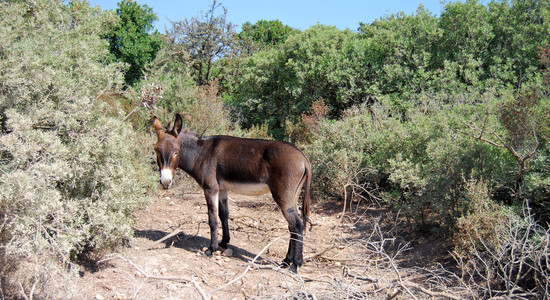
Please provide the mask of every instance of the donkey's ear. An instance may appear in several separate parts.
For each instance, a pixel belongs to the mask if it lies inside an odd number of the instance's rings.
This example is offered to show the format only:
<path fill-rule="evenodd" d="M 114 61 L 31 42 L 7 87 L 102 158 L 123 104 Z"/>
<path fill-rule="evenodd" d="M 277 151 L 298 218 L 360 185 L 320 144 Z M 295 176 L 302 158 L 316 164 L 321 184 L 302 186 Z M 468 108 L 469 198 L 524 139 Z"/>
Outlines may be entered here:
<path fill-rule="evenodd" d="M 176 138 L 180 132 L 181 132 L 183 124 L 181 115 L 178 112 L 175 116 L 175 120 L 174 125 L 171 132 Z"/>
<path fill-rule="evenodd" d="M 158 138 L 162 134 L 164 134 L 164 129 L 163 131 L 162 126 L 159 120 L 155 115 L 153 118 L 153 127 L 155 130 Z"/>

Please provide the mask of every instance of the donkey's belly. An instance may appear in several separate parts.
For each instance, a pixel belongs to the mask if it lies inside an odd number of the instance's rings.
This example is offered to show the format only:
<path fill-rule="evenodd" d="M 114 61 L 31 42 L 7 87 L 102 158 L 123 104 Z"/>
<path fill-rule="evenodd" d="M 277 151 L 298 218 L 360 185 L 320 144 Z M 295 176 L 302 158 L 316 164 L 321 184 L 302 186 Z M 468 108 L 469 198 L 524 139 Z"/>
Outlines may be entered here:
<path fill-rule="evenodd" d="M 271 191 L 270 190 L 267 184 L 259 183 L 244 183 L 224 181 L 220 183 L 220 189 L 224 189 L 238 194 L 256 196 L 265 194 Z"/>

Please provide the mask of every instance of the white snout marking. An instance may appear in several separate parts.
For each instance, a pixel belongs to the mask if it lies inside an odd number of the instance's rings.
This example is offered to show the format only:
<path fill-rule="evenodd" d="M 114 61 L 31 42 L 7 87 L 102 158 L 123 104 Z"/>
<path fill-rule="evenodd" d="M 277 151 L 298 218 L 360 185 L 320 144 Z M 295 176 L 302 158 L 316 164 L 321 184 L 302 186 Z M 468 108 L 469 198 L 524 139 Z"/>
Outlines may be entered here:
<path fill-rule="evenodd" d="M 160 181 L 164 188 L 166 189 L 170 188 L 170 187 L 172 183 L 172 171 L 169 169 L 163 169 L 162 168 L 161 173 Z"/>

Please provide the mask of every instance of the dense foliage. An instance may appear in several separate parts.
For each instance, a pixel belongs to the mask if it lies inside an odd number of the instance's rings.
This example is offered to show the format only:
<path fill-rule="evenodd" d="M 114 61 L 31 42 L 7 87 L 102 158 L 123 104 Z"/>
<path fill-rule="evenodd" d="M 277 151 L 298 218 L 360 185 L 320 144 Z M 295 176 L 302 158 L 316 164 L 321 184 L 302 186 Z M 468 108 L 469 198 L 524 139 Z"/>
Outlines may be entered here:
<path fill-rule="evenodd" d="M 549 223 L 550 176 L 548 165 L 548 143 L 550 123 L 549 80 L 547 74 L 550 39 L 550 3 L 543 1 L 493 1 L 486 5 L 473 1 L 447 3 L 440 17 L 433 16 L 420 6 L 415 15 L 395 14 L 361 26 L 358 32 L 342 31 L 330 26 L 318 25 L 290 37 L 283 43 L 245 58 L 244 67 L 227 98 L 230 105 L 245 116 L 243 125 L 266 124 L 274 136 L 302 143 L 314 166 L 314 186 L 322 193 L 344 198 L 344 205 L 358 199 L 389 204 L 407 217 L 414 228 L 426 233 L 447 236 L 456 242 L 457 256 L 479 296 L 495 296 L 498 289 L 511 293 L 516 289 L 536 290 L 542 295 L 549 290 L 549 275 L 543 266 L 534 266 L 522 280 L 509 281 L 504 278 L 519 271 L 528 261 L 548 259 L 547 232 L 535 225 Z M 481 231 L 503 233 L 501 242 L 482 250 L 475 245 L 485 239 Z M 495 214 L 479 209 L 479 197 L 470 192 L 474 186 L 489 195 L 483 199 Z M 539 249 L 537 255 L 512 256 L 504 251 L 519 247 Z M 528 237 L 519 242 L 504 233 L 525 232 Z M 499 254 L 500 262 L 496 258 L 463 249 L 474 249 Z M 475 281 L 480 277 L 487 278 L 483 285 Z"/>
<path fill-rule="evenodd" d="M 122 122 L 117 106 L 106 105 L 98 96 L 104 91 L 115 89 L 123 84 L 123 77 L 118 64 L 102 64 L 109 54 L 107 43 L 100 37 L 118 21 L 114 14 L 91 8 L 86 2 L 74 1 L 67 5 L 54 1 L 10 2 L 0 3 L 0 134 L 0 268 L 2 292 L 7 295 L 16 290 L 22 296 L 42 295 L 57 298 L 67 298 L 79 268 L 73 264 L 76 258 L 92 250 L 103 251 L 113 248 L 133 236 L 133 208 L 148 201 L 146 190 L 151 184 L 145 162 L 139 159 L 138 137 L 129 124 Z"/>
<path fill-rule="evenodd" d="M 158 19 L 151 8 L 146 5 L 140 6 L 137 2 L 129 0 L 120 1 L 116 10 L 119 19 L 105 36 L 109 43 L 110 51 L 113 61 L 123 62 L 128 64 L 125 74 L 125 82 L 132 85 L 142 79 L 143 70 L 151 60 L 155 58 L 156 54 L 162 45 L 160 34 L 156 31 L 152 34 L 150 34 L 153 29 L 153 22 Z"/>
<path fill-rule="evenodd" d="M 244 40 L 251 40 L 256 43 L 257 43 L 260 48 L 267 47 L 271 47 L 283 43 L 292 34 L 298 32 L 298 31 L 284 24 L 278 20 L 260 20 L 253 24 L 247 22 L 242 25 L 242 29 L 238 37 Z"/>

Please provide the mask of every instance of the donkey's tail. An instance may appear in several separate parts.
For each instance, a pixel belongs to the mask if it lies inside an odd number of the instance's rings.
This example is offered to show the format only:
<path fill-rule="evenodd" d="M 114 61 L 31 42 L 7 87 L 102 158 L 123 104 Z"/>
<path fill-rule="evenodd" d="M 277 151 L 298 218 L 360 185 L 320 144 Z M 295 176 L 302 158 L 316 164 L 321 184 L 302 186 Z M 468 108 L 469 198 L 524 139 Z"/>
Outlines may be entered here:
<path fill-rule="evenodd" d="M 309 220 L 310 226 L 310 231 L 313 224 L 310 219 L 310 207 L 311 201 L 310 192 L 312 176 L 311 166 L 310 162 L 306 158 L 305 175 L 305 184 L 303 201 L 302 206 L 302 215 L 304 223 L 304 228 L 307 228 L 307 223 Z"/>

